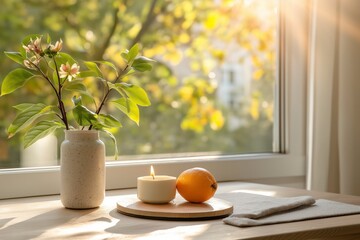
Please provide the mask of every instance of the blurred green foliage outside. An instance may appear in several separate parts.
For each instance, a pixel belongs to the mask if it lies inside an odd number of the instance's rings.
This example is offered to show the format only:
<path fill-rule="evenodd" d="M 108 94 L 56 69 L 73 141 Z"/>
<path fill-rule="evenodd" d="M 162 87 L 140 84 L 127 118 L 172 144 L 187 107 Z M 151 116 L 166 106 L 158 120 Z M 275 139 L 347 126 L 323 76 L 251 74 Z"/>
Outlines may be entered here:
<path fill-rule="evenodd" d="M 0 79 L 17 66 L 2 53 L 6 51 L 18 51 L 19 44 L 24 36 L 32 33 L 49 34 L 54 41 L 61 38 L 64 42 L 64 49 L 76 57 L 85 60 L 111 60 L 119 63 L 120 52 L 138 42 L 142 45 L 143 55 L 157 60 L 151 73 L 127 79 L 144 87 L 150 95 L 152 107 L 141 109 L 141 121 L 139 127 L 123 118 L 123 127 L 116 134 L 120 152 L 120 159 L 126 159 L 133 155 L 171 156 L 185 154 L 189 155 L 273 152 L 273 136 L 275 99 L 277 42 L 277 1 L 242 0 L 151 0 L 147 1 L 125 0 L 66 0 L 58 1 L 36 0 L 2 0 L 0 11 Z M 42 82 L 33 81 L 14 94 L 0 98 L 0 168 L 18 167 L 20 163 L 21 138 L 7 140 L 6 129 L 14 117 L 15 111 L 11 106 L 21 102 L 31 102 L 50 101 L 47 89 Z M 230 61 L 240 65 L 249 59 L 251 64 L 250 89 L 240 104 L 231 105 L 224 104 L 218 91 L 222 87 L 223 68 Z M 232 127 L 230 118 L 235 118 L 242 122 L 238 127 Z M 94 83 L 91 90 L 98 91 L 98 86 Z M 60 144 L 63 133 L 59 133 Z M 112 147 L 108 147 L 111 156 Z M 111 146 L 111 141 L 104 140 Z M 243 94 L 239 88 L 238 94 Z"/>

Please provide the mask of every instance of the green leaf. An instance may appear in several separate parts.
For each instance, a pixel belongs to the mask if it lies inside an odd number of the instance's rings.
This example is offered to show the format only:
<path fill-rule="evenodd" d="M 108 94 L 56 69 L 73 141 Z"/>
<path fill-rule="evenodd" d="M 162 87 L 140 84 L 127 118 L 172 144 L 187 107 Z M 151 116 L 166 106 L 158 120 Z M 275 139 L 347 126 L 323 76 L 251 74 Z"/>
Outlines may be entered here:
<path fill-rule="evenodd" d="M 114 116 L 106 114 L 99 114 L 98 116 L 98 120 L 106 127 L 112 128 L 113 127 L 117 127 L 115 128 L 122 127 L 122 125 L 119 120 L 114 117 Z"/>
<path fill-rule="evenodd" d="M 151 103 L 145 90 L 142 88 L 138 86 L 130 84 L 124 83 L 118 83 L 114 85 L 117 87 L 115 88 L 119 88 L 124 90 L 128 98 L 132 101 L 138 105 L 143 106 L 150 106 L 151 104 Z"/>
<path fill-rule="evenodd" d="M 151 63 L 156 62 L 156 61 L 150 58 L 148 58 L 143 56 L 140 56 L 136 57 L 133 64 L 149 63 Z"/>
<path fill-rule="evenodd" d="M 58 74 L 57 76 L 57 71 L 53 70 L 52 72 L 52 78 L 49 77 L 50 80 L 54 83 L 58 85 L 59 81 Z M 51 74 L 50 70 L 48 73 L 49 76 Z"/>
<path fill-rule="evenodd" d="M 33 106 L 35 104 L 31 103 L 23 103 L 21 104 L 20 104 L 13 106 L 14 108 L 20 111 L 23 111 Z"/>
<path fill-rule="evenodd" d="M 30 78 L 34 76 L 31 72 L 27 71 L 24 69 L 16 69 L 12 71 L 5 77 L 5 78 L 2 83 L 1 94 L 1 96 L 11 93 L 17 89 L 25 85 L 25 84 Z"/>
<path fill-rule="evenodd" d="M 135 70 L 132 68 L 128 68 L 124 73 L 122 76 L 122 78 L 125 77 L 129 76 L 135 73 Z"/>
<path fill-rule="evenodd" d="M 115 155 L 114 157 L 116 161 L 118 158 L 118 152 L 117 141 L 114 135 L 110 132 L 106 130 L 101 130 L 104 132 L 109 135 L 112 140 L 113 140 L 115 149 Z"/>
<path fill-rule="evenodd" d="M 151 71 L 152 69 L 152 65 L 151 65 L 147 63 L 141 63 L 135 64 L 135 62 L 132 66 L 134 69 L 140 72 L 142 72 Z"/>
<path fill-rule="evenodd" d="M 98 77 L 98 74 L 96 72 L 90 71 L 81 71 L 78 75 L 77 77 L 81 78 L 92 77 Z"/>
<path fill-rule="evenodd" d="M 81 103 L 82 101 L 82 99 L 86 99 L 91 102 L 96 106 L 96 102 L 94 98 L 91 94 L 91 93 L 87 91 L 87 89 L 85 85 L 79 81 L 72 81 L 67 84 L 66 84 L 63 89 L 65 92 L 74 93 L 76 92 L 77 93 L 80 95 L 78 101 L 79 99 Z M 73 99 L 74 105 L 78 105 L 74 102 L 74 100 L 78 99 L 74 95 Z"/>
<path fill-rule="evenodd" d="M 122 97 L 127 98 L 128 98 L 127 94 L 126 93 L 122 88 L 121 86 L 117 86 L 117 85 L 110 82 L 107 82 L 107 84 L 110 89 L 114 89 L 115 90 L 119 93 L 120 93 Z M 124 84 L 126 84 L 125 82 Z"/>
<path fill-rule="evenodd" d="M 121 57 L 125 60 L 128 61 L 128 56 L 129 50 L 125 49 L 127 50 L 125 50 L 121 53 Z"/>
<path fill-rule="evenodd" d="M 64 89 L 69 90 L 82 92 L 87 91 L 87 90 L 86 86 L 81 82 L 83 81 L 75 81 L 77 80 L 69 82 L 65 85 L 64 84 Z"/>
<path fill-rule="evenodd" d="M 106 61 L 95 61 L 93 62 L 109 66 L 112 70 L 113 69 L 117 77 L 119 76 L 117 68 L 113 63 Z"/>
<path fill-rule="evenodd" d="M 38 140 L 54 132 L 56 129 L 65 127 L 64 125 L 58 122 L 52 121 L 42 121 L 38 123 L 27 132 L 24 137 L 24 147 L 27 148 Z"/>
<path fill-rule="evenodd" d="M 47 41 L 46 39 L 48 45 L 49 44 L 51 43 L 51 38 L 50 34 L 47 34 Z"/>
<path fill-rule="evenodd" d="M 62 52 L 58 52 L 58 53 L 55 57 L 56 60 L 58 64 L 66 64 L 67 62 L 71 65 L 75 63 L 77 63 L 75 59 L 70 55 L 66 53 Z M 60 67 L 60 65 L 57 66 Z"/>
<path fill-rule="evenodd" d="M 132 64 L 136 57 L 139 53 L 139 44 L 136 44 L 129 49 L 131 50 L 127 50 L 127 48 L 123 53 L 122 51 L 121 55 L 126 61 L 129 65 L 133 65 Z"/>
<path fill-rule="evenodd" d="M 72 111 L 75 121 L 81 126 L 89 126 L 93 124 L 94 122 L 97 123 L 96 114 L 84 106 L 78 103 Z"/>
<path fill-rule="evenodd" d="M 23 63 L 25 59 L 21 54 L 20 52 L 5 52 L 5 55 L 12 60 L 17 63 L 21 65 L 24 65 L 24 63 Z"/>
<path fill-rule="evenodd" d="M 141 63 L 147 63 L 156 62 L 155 60 L 148 58 L 144 56 L 139 56 L 135 58 L 134 63 L 134 64 L 136 63 L 140 64 Z"/>
<path fill-rule="evenodd" d="M 138 125 L 139 125 L 140 114 L 138 106 L 133 102 L 129 100 L 124 98 L 122 98 L 115 100 L 111 101 L 114 105 L 117 108 L 124 113 L 133 121 Z"/>
<path fill-rule="evenodd" d="M 139 44 L 135 44 L 135 46 L 134 44 L 128 52 L 127 55 L 127 60 L 130 66 L 138 54 L 139 52 Z"/>
<path fill-rule="evenodd" d="M 25 109 L 18 114 L 11 125 L 9 126 L 8 130 L 9 138 L 16 134 L 17 133 L 21 130 L 29 126 L 37 119 L 43 116 L 50 114 L 54 114 L 56 113 L 52 110 L 53 106 L 46 106 L 45 104 L 39 103 L 38 104 L 34 104 L 31 106 Z"/>
<path fill-rule="evenodd" d="M 72 98 L 72 102 L 73 102 L 75 106 L 80 105 L 82 104 L 82 100 L 81 96 L 77 98 L 78 97 L 74 96 Z"/>
<path fill-rule="evenodd" d="M 87 66 L 87 68 L 95 73 L 97 77 L 103 78 L 103 75 L 97 64 L 94 62 L 87 61 L 83 63 Z"/>
<path fill-rule="evenodd" d="M 76 81 L 77 80 L 69 82 L 66 83 L 68 84 L 64 85 L 63 90 L 71 92 L 77 92 L 88 97 L 95 103 L 95 100 L 92 95 L 88 92 L 86 86 L 80 81 Z"/>

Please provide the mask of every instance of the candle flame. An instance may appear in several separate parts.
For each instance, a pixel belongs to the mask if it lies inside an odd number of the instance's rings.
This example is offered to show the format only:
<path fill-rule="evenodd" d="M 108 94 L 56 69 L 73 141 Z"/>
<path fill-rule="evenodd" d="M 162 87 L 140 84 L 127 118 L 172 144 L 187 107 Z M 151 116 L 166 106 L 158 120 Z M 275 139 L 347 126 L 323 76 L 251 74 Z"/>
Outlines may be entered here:
<path fill-rule="evenodd" d="M 154 180 L 155 178 L 155 172 L 153 167 L 151 164 L 150 173 L 150 174 L 153 178 Z"/>

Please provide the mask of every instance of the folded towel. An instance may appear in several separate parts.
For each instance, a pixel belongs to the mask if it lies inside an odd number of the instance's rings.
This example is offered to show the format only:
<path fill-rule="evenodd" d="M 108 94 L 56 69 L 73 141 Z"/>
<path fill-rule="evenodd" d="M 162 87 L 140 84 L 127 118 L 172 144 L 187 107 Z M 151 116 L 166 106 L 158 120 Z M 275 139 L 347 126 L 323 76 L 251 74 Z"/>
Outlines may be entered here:
<path fill-rule="evenodd" d="M 224 223 L 241 227 L 245 227 L 279 223 L 290 222 L 303 220 L 336 216 L 360 213 L 360 206 L 336 202 L 322 199 L 315 201 L 312 197 L 306 196 L 286 198 L 278 198 L 246 193 L 230 193 L 217 196 L 234 204 L 234 210 L 232 215 L 224 219 Z"/>

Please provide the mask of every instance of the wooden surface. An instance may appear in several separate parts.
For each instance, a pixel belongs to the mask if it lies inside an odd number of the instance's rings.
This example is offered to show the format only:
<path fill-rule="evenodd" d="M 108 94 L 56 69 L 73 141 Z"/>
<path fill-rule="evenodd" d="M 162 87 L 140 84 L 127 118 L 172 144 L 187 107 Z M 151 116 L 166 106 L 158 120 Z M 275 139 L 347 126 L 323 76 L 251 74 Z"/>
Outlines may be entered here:
<path fill-rule="evenodd" d="M 150 204 L 144 203 L 137 198 L 136 194 L 125 196 L 119 197 L 117 204 L 117 210 L 123 214 L 137 217 L 159 219 L 184 220 L 207 219 L 211 219 L 216 218 L 225 217 L 231 214 L 233 210 L 232 204 L 226 201 L 217 198 L 213 198 L 204 203 L 191 203 L 186 201 L 179 196 L 169 203 L 167 204 Z"/>
<path fill-rule="evenodd" d="M 88 210 L 71 210 L 63 208 L 58 195 L 52 196 L 17 199 L 0 200 L 0 239 L 105 239 L 172 239 L 222 239 L 265 239 L 284 240 L 293 239 L 297 240 L 304 239 L 360 239 L 360 215 L 354 215 L 296 222 L 247 228 L 240 228 L 224 224 L 221 219 L 201 221 L 168 221 L 136 218 L 117 213 L 116 204 L 120 197 L 137 193 L 135 189 L 108 191 L 107 196 L 100 208 Z M 310 192 L 303 190 L 248 183 L 231 182 L 219 184 L 218 194 L 229 192 L 247 192 L 279 197 L 286 197 L 304 195 L 311 195 L 317 198 L 322 198 L 360 205 L 360 197 L 341 195 L 328 193 Z"/>

